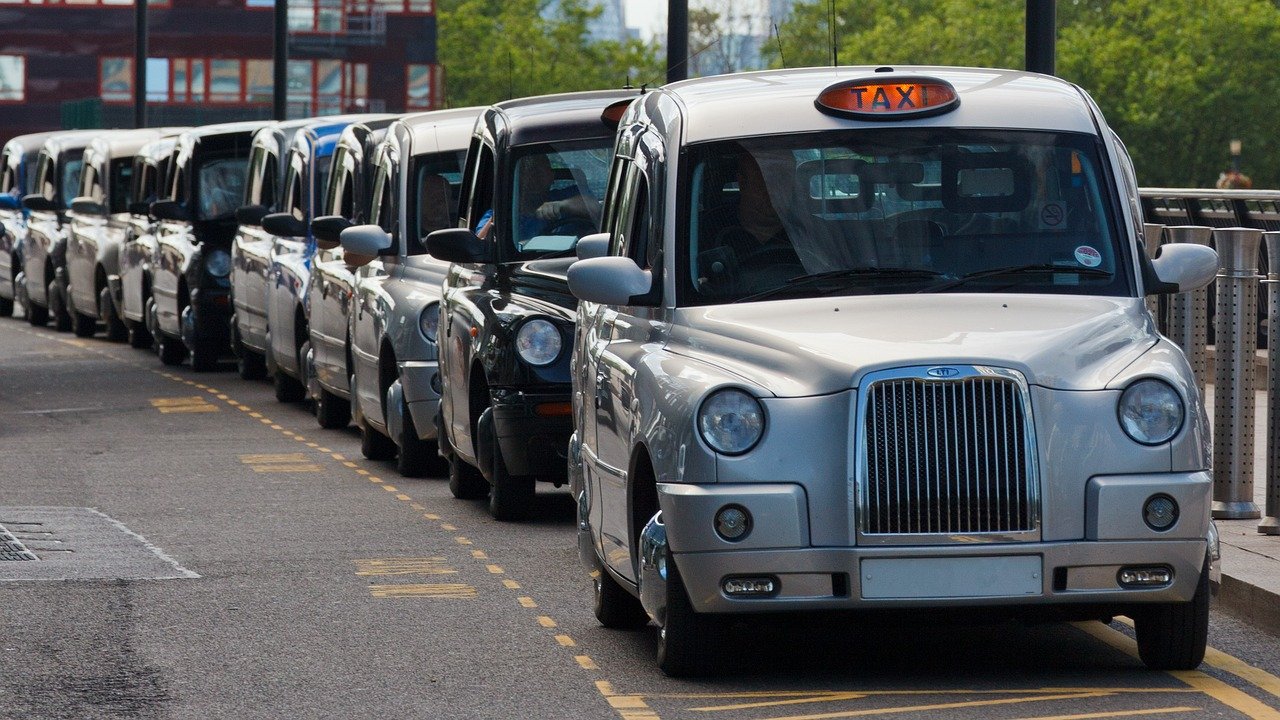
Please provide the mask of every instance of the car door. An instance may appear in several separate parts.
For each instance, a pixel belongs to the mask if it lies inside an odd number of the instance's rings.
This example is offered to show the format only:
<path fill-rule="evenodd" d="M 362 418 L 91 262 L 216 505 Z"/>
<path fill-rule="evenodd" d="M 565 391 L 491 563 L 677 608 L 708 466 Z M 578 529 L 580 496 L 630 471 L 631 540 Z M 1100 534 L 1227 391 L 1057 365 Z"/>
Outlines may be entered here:
<path fill-rule="evenodd" d="M 351 325 L 352 357 L 356 382 L 352 392 L 363 414 L 380 428 L 384 423 L 379 366 L 379 342 L 385 321 L 382 310 L 385 305 L 381 298 L 387 275 L 382 263 L 375 261 L 359 269 L 353 302 Z M 399 186 L 399 157 L 386 145 L 382 145 L 375 154 L 369 222 L 379 226 L 393 238 L 392 247 L 385 253 L 389 259 L 398 244 L 398 209 L 396 193 Z"/>
<path fill-rule="evenodd" d="M 296 294 L 300 289 L 301 283 L 298 278 L 298 266 L 306 246 L 306 237 L 274 236 L 270 252 L 270 261 L 266 276 L 266 317 L 272 346 L 268 351 L 274 354 L 275 361 L 290 371 L 296 370 L 298 345 L 295 323 Z M 294 148 L 287 154 L 285 177 L 280 210 L 306 223 L 310 221 L 310 173 L 308 169 L 309 155 Z"/>
<path fill-rule="evenodd" d="M 67 269 L 70 285 L 72 302 L 77 312 L 87 315 L 96 315 L 96 296 L 94 292 L 94 268 L 97 255 L 107 223 L 106 214 L 73 211 L 69 213 L 68 232 Z M 106 204 L 106 195 L 104 190 L 105 174 L 104 158 L 100 152 L 87 151 L 76 197 L 85 197 L 101 204 Z"/>
<path fill-rule="evenodd" d="M 353 275 L 342 260 L 342 249 L 338 248 L 319 249 L 312 267 L 312 276 L 308 291 L 310 314 L 309 330 L 316 374 L 322 383 L 332 388 L 348 389 L 348 374 L 346 357 L 347 309 L 350 303 Z M 356 217 L 357 189 L 359 169 L 357 159 L 347 146 L 338 145 L 333 156 L 328 189 L 319 215 L 337 215 L 354 221 Z"/>
<path fill-rule="evenodd" d="M 259 225 L 240 224 L 232 248 L 232 294 L 241 342 L 259 352 L 265 352 L 267 325 L 266 295 L 268 291 L 267 274 L 273 237 Z M 280 173 L 275 149 L 277 141 L 273 135 L 268 141 L 255 144 L 248 167 L 245 204 L 261 206 L 275 211 L 279 191 Z"/>

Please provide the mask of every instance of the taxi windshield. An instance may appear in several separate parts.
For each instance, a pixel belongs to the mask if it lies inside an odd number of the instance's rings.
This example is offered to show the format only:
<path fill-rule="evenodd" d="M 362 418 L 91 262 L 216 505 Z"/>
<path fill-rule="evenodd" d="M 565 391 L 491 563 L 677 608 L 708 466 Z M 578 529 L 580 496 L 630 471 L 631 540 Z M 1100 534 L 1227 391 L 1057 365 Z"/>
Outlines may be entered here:
<path fill-rule="evenodd" d="M 247 163 L 244 157 L 230 157 L 205 161 L 199 168 L 197 188 L 198 192 L 199 218 L 203 220 L 210 220 L 228 217 L 234 212 L 243 198 Z"/>
<path fill-rule="evenodd" d="M 538 146 L 520 154 L 513 163 L 512 194 L 512 241 L 521 255 L 542 255 L 567 252 L 575 246 L 577 239 L 598 231 L 601 214 L 601 202 L 607 182 L 612 145 L 611 139 L 601 139 L 589 143 L 557 144 Z"/>
<path fill-rule="evenodd" d="M 709 143 L 692 148 L 681 177 L 687 251 L 678 255 L 681 303 L 695 305 L 800 297 L 927 292 L 999 292 L 1128 295 L 1130 281 L 1112 220 L 1111 194 L 1094 137 L 1082 134 L 1021 131 L 899 128 L 789 137 L 778 136 Z"/>

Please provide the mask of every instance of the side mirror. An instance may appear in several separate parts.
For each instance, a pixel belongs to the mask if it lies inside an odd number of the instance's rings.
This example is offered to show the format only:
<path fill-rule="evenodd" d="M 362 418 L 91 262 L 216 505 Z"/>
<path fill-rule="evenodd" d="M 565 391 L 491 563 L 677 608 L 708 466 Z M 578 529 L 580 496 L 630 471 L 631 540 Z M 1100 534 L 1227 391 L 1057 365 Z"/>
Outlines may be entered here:
<path fill-rule="evenodd" d="M 1175 243 L 1162 246 L 1159 256 L 1151 261 L 1157 277 L 1161 282 L 1177 286 L 1177 292 L 1187 292 L 1204 287 L 1214 280 L 1219 268 L 1218 253 L 1213 249 L 1202 245 Z"/>
<path fill-rule="evenodd" d="M 297 218 L 292 213 L 282 212 L 265 215 L 261 220 L 261 227 L 270 234 L 282 237 L 306 237 L 308 226 L 306 222 Z"/>
<path fill-rule="evenodd" d="M 486 240 L 481 239 L 468 229 L 462 228 L 449 228 L 431 232 L 426 239 L 427 252 L 437 259 L 446 262 L 487 264 L 495 261 L 492 243 Z"/>
<path fill-rule="evenodd" d="M 18 198 L 8 193 L 0 193 L 0 210 L 18 210 L 22 208 L 22 205 Z"/>
<path fill-rule="evenodd" d="M 71 210 L 77 214 L 96 215 L 103 215 L 107 214 L 107 210 L 106 206 L 90 197 L 86 196 L 82 196 L 74 199 L 71 205 Z"/>
<path fill-rule="evenodd" d="M 22 203 L 25 208 L 32 211 L 53 212 L 58 209 L 56 204 L 51 200 L 40 194 L 30 194 L 22 197 Z"/>
<path fill-rule="evenodd" d="M 150 203 L 144 202 L 130 202 L 127 208 L 128 212 L 135 215 L 150 216 Z"/>
<path fill-rule="evenodd" d="M 270 213 L 269 209 L 261 205 L 248 205 L 237 208 L 235 212 L 235 218 L 238 224 L 250 226 L 260 226 L 264 217 Z"/>
<path fill-rule="evenodd" d="M 191 221 L 191 213 L 178 202 L 174 200 L 159 200 L 152 203 L 150 207 L 151 215 L 161 220 L 180 221 Z"/>
<path fill-rule="evenodd" d="M 392 237 L 378 225 L 356 225 L 343 230 L 340 234 L 340 244 L 344 251 L 344 260 L 346 264 L 355 267 L 367 265 L 392 246 Z"/>
<path fill-rule="evenodd" d="M 608 252 L 610 240 L 610 233 L 597 233 L 583 237 L 577 241 L 576 248 L 576 256 L 579 260 L 583 260 L 606 256 Z"/>
<path fill-rule="evenodd" d="M 575 297 L 585 301 L 608 305 L 623 306 L 632 304 L 632 299 L 650 292 L 653 283 L 652 272 L 641 269 L 631 258 L 611 256 L 580 260 L 570 265 L 567 275 L 570 290 Z"/>
<path fill-rule="evenodd" d="M 317 247 L 323 250 L 331 250 L 339 247 L 341 232 L 355 225 L 350 220 L 338 215 L 317 217 L 311 221 L 310 230 L 316 241 Z"/>

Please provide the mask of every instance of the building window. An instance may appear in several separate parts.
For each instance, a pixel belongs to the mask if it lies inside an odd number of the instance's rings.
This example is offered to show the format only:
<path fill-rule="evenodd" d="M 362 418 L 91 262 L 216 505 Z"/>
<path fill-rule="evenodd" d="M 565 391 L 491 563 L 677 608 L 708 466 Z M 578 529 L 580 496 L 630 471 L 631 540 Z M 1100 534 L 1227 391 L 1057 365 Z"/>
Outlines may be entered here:
<path fill-rule="evenodd" d="M 434 15 L 434 0 L 290 0 L 288 8 L 290 30 L 305 32 L 336 32 L 335 27 L 340 29 L 343 18 L 353 15 L 368 15 L 376 13 L 395 14 Z M 274 0 L 245 0 L 245 7 L 255 9 L 269 9 L 274 7 Z M 0 0 L 5 3 L 12 0 Z"/>
<path fill-rule="evenodd" d="M 0 102 L 19 102 L 25 100 L 25 57 L 18 55 L 0 55 Z"/>
<path fill-rule="evenodd" d="M 238 60 L 226 60 L 218 59 L 210 61 L 210 75 L 209 96 L 211 101 L 218 102 L 242 102 L 241 72 L 242 62 Z"/>
<path fill-rule="evenodd" d="M 133 73 L 132 60 L 128 58 L 115 58 L 110 57 L 100 59 L 100 94 L 104 101 L 128 102 L 132 100 L 133 94 Z"/>
<path fill-rule="evenodd" d="M 425 110 L 432 109 L 438 106 L 441 73 L 438 65 L 412 64 L 406 66 L 406 110 Z"/>
<path fill-rule="evenodd" d="M 246 101 L 250 103 L 271 103 L 273 99 L 274 80 L 273 75 L 273 61 L 261 60 L 246 60 L 245 81 Z"/>
<path fill-rule="evenodd" d="M 166 58 L 146 58 L 146 98 L 148 102 L 167 102 L 171 100 L 170 89 L 171 85 L 170 70 L 170 61 Z"/>
<path fill-rule="evenodd" d="M 229 104 L 269 105 L 273 99 L 273 63 L 269 59 L 148 58 L 146 100 L 153 103 L 198 104 L 206 101 Z M 287 96 L 291 117 L 367 110 L 368 106 L 368 63 L 346 63 L 340 60 L 289 60 L 287 67 Z M 107 102 L 131 102 L 133 97 L 133 64 L 129 57 L 105 57 L 100 59 L 100 96 Z M 0 59 L 0 75 L 4 67 Z"/>
<path fill-rule="evenodd" d="M 0 5 L 25 5 L 48 6 L 95 7 L 133 7 L 135 3 L 131 0 L 0 0 Z M 147 6 L 166 8 L 171 6 L 171 0 L 148 0 Z"/>

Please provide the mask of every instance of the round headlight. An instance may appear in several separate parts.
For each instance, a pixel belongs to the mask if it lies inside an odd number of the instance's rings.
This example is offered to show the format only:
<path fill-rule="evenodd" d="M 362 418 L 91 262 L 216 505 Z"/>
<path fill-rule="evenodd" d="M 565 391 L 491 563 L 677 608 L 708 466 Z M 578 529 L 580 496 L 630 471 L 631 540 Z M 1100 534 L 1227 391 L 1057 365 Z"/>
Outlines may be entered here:
<path fill-rule="evenodd" d="M 419 327 L 422 334 L 428 341 L 435 342 L 437 335 L 439 323 L 439 303 L 429 303 L 422 311 L 419 318 Z"/>
<path fill-rule="evenodd" d="M 1166 382 L 1154 379 L 1143 379 L 1133 383 L 1122 393 L 1118 408 L 1119 421 L 1126 434 L 1136 442 L 1146 445 L 1158 445 L 1167 442 L 1175 436 L 1181 428 L 1185 413 L 1184 403 L 1176 390 Z"/>
<path fill-rule="evenodd" d="M 559 331 L 554 324 L 545 319 L 535 318 L 524 323 L 519 329 L 516 336 L 516 348 L 519 355 L 523 360 L 531 365 L 540 366 L 547 365 L 556 360 L 562 350 L 562 339 Z"/>
<path fill-rule="evenodd" d="M 208 273 L 214 277 L 225 277 L 229 275 L 232 263 L 231 256 L 226 252 L 222 250 L 212 250 L 205 258 L 205 268 Z"/>
<path fill-rule="evenodd" d="M 753 448 L 763 434 L 765 420 L 763 407 L 756 398 L 744 391 L 736 388 L 728 388 L 717 391 L 704 400 L 698 412 L 697 423 L 700 434 L 710 447 L 717 452 L 730 455 L 742 454 Z"/>

